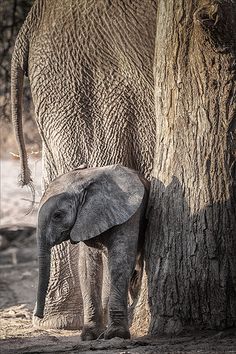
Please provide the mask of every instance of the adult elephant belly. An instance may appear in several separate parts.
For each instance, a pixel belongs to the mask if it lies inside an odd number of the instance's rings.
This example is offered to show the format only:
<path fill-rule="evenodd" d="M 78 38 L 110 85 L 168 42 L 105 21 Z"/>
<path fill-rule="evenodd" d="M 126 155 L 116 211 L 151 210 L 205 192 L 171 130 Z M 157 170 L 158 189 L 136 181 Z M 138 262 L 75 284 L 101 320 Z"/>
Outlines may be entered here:
<path fill-rule="evenodd" d="M 125 5 L 120 1 L 94 1 L 93 7 L 86 1 L 69 1 L 61 0 L 51 2 L 45 6 L 41 21 L 30 40 L 29 63 L 29 75 L 37 122 L 43 143 L 43 174 L 45 186 L 57 176 L 75 168 L 82 164 L 86 164 L 91 167 L 119 163 L 138 170 L 148 178 L 152 168 L 155 128 L 153 93 L 152 65 L 154 50 L 155 26 L 155 1 L 142 2 L 135 1 Z M 53 253 L 51 277 L 48 294 L 45 319 L 41 323 L 44 327 L 77 328 L 81 326 L 82 311 L 81 298 L 78 276 L 78 247 L 64 243 L 56 247 Z M 101 255 L 94 249 L 93 260 L 101 265 Z"/>

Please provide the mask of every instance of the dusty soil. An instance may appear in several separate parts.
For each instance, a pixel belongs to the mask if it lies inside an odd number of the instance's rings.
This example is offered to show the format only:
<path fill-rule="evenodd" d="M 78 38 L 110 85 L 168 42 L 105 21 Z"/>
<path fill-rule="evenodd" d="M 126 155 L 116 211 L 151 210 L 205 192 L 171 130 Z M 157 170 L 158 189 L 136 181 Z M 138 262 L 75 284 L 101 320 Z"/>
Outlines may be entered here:
<path fill-rule="evenodd" d="M 208 331 L 197 333 L 187 333 L 172 337 L 150 337 L 134 338 L 130 340 L 124 340 L 117 338 L 108 341 L 102 340 L 87 342 L 80 342 L 80 331 L 45 330 L 34 328 L 32 324 L 32 311 L 34 306 L 37 278 L 36 241 L 35 233 L 36 209 L 32 214 L 24 216 L 31 203 L 25 199 L 31 199 L 30 192 L 18 188 L 16 184 L 17 175 L 19 171 L 17 161 L 1 161 L 1 220 L 0 233 L 0 354 L 27 353 L 95 353 L 99 354 L 118 353 L 122 354 L 161 353 L 236 353 L 236 338 L 235 331 L 218 332 Z M 37 192 L 37 198 L 40 199 L 40 163 L 33 161 L 33 171 Z"/>

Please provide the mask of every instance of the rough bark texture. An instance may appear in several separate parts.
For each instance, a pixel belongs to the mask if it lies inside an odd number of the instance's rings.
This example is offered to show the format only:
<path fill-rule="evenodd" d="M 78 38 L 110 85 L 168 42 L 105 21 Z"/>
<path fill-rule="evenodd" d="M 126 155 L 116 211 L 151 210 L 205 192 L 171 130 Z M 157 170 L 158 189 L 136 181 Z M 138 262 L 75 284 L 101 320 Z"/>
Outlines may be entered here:
<path fill-rule="evenodd" d="M 185 327 L 224 328 L 236 325 L 236 202 L 235 198 L 236 112 L 235 91 L 236 5 L 236 1 L 188 1 L 158 0 L 155 69 L 155 97 L 157 124 L 157 138 L 155 164 L 153 176 L 151 211 L 147 250 L 147 262 L 151 318 L 150 333 L 175 332 Z"/>

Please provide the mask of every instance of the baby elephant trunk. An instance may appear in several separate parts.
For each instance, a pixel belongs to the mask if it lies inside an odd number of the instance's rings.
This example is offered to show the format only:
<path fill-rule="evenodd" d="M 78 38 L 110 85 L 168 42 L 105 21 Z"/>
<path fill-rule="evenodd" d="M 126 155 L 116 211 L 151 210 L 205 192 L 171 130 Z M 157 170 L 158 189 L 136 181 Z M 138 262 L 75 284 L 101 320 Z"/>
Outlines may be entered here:
<path fill-rule="evenodd" d="M 51 253 L 50 249 L 46 249 L 45 247 L 41 247 L 39 251 L 39 273 L 38 282 L 37 301 L 35 310 L 34 315 L 40 318 L 43 318 L 44 314 L 45 301 L 46 299 L 47 292 L 50 276 L 50 263 Z"/>

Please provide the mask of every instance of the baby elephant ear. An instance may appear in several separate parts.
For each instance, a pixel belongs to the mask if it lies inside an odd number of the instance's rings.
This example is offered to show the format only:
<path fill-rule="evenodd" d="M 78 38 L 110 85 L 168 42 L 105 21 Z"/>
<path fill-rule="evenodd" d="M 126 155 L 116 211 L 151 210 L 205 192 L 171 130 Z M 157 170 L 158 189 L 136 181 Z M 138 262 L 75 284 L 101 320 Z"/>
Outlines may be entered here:
<path fill-rule="evenodd" d="M 107 167 L 95 169 L 96 171 L 91 177 L 91 183 L 87 185 L 83 202 L 78 208 L 77 218 L 70 235 L 72 241 L 77 242 L 89 239 L 99 235 L 114 226 L 122 224 L 128 220 L 137 210 L 141 205 L 144 195 L 145 190 L 144 186 L 136 172 L 122 166 L 116 165 Z"/>

